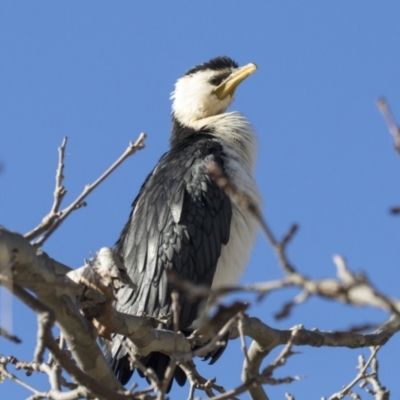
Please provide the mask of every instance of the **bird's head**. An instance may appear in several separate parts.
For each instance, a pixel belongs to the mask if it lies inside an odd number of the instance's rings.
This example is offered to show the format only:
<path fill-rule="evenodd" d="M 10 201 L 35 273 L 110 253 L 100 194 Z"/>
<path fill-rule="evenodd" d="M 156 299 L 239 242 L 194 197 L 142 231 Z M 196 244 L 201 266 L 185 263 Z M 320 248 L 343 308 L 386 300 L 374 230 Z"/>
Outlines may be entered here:
<path fill-rule="evenodd" d="M 228 57 L 216 57 L 205 63 L 196 66 L 187 71 L 185 75 L 178 80 L 175 85 L 175 89 L 171 96 L 173 103 L 172 107 L 173 117 L 182 125 L 191 128 L 197 128 L 199 120 L 209 117 L 224 113 L 233 101 L 235 91 L 239 84 L 247 77 L 257 70 L 256 64 L 248 64 L 240 68 L 237 63 Z"/>

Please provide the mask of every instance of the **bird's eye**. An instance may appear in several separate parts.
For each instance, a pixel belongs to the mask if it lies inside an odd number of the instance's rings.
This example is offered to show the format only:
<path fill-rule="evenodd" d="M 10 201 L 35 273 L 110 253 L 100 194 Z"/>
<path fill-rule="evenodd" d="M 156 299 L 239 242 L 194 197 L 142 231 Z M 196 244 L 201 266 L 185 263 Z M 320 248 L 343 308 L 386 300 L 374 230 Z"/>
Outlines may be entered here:
<path fill-rule="evenodd" d="M 211 78 L 209 82 L 213 85 L 216 86 L 220 85 L 225 78 L 225 76 L 219 76 Z"/>

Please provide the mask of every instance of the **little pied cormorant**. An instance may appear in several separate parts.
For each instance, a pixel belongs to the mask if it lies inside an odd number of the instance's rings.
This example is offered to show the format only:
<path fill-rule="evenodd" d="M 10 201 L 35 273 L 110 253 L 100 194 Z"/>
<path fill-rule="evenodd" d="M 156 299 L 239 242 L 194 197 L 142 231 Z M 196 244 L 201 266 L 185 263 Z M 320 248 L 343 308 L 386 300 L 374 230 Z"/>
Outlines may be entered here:
<path fill-rule="evenodd" d="M 233 101 L 235 91 L 239 84 L 258 68 L 252 63 L 241 67 L 229 57 L 216 57 L 191 69 L 177 81 L 171 97 L 173 122 L 169 151 L 163 155 L 159 162 L 147 178 L 133 204 L 129 219 L 122 232 L 116 246 L 123 259 L 128 273 L 138 289 L 124 288 L 119 291 L 116 307 L 121 312 L 154 316 L 171 312 L 171 289 L 168 283 L 166 270 L 173 269 L 185 280 L 213 288 L 237 283 L 247 264 L 256 234 L 257 224 L 249 212 L 238 207 L 210 177 L 206 167 L 209 162 L 215 162 L 238 189 L 248 194 L 257 205 L 261 207 L 261 199 L 253 177 L 256 158 L 256 138 L 251 126 L 244 116 L 237 112 L 225 112 Z M 121 343 L 123 337 L 115 335 L 106 355 L 122 384 L 126 384 L 132 375 L 127 352 Z M 179 298 L 181 310 L 179 318 L 180 328 L 183 332 L 190 332 L 204 308 L 185 299 L 185 294 L 181 293 Z M 170 358 L 162 353 L 152 353 L 142 361 L 162 379 Z M 176 368 L 175 378 L 181 386 L 185 383 L 186 377 L 181 369 Z M 210 356 L 212 364 L 222 352 L 217 352 Z"/>

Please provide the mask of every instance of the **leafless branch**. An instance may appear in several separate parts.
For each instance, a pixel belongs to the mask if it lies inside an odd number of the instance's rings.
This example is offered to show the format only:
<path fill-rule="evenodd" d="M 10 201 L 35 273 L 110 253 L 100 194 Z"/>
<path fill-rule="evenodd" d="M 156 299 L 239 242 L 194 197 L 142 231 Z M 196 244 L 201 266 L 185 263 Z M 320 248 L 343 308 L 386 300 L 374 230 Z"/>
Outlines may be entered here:
<path fill-rule="evenodd" d="M 174 373 L 178 364 L 175 358 L 175 354 L 177 353 L 179 336 L 178 337 L 179 327 L 179 319 L 180 311 L 179 298 L 179 294 L 177 291 L 173 290 L 171 294 L 172 302 L 173 325 L 174 335 L 174 353 L 172 356 L 168 366 L 166 370 L 161 388 L 159 392 L 159 396 L 160 400 L 164 397 L 166 393 L 172 379 L 173 379 Z"/>
<path fill-rule="evenodd" d="M 380 382 L 378 374 L 378 360 L 376 356 L 372 358 L 370 365 L 370 373 L 365 377 L 363 382 L 360 385 L 360 387 L 365 388 L 366 391 L 373 396 L 375 400 L 389 400 L 390 391 L 385 388 Z M 371 348 L 371 353 L 376 349 Z M 370 389 L 368 385 L 372 387 Z"/>
<path fill-rule="evenodd" d="M 211 162 L 206 166 L 210 175 L 215 181 L 226 193 L 234 202 L 244 209 L 248 210 L 258 222 L 269 242 L 270 242 L 279 258 L 282 266 L 287 273 L 294 272 L 291 265 L 286 261 L 288 260 L 282 258 L 282 254 L 286 245 L 297 231 L 297 226 L 293 226 L 285 237 L 283 241 L 279 242 L 275 237 L 272 231 L 268 225 L 261 211 L 251 197 L 246 193 L 240 191 L 225 175 L 215 162 Z"/>
<path fill-rule="evenodd" d="M 54 199 L 53 204 L 49 213 L 44 217 L 39 225 L 31 231 L 26 234 L 25 237 L 30 240 L 31 240 L 44 232 L 54 223 L 55 219 L 59 217 L 60 213 L 59 208 L 64 197 L 67 192 L 63 184 L 64 158 L 65 154 L 65 150 L 67 142 L 67 137 L 64 137 L 62 142 L 58 150 L 59 155 L 58 164 L 56 172 L 56 183 L 54 193 Z"/>
<path fill-rule="evenodd" d="M 89 392 L 85 387 L 76 385 L 67 392 L 61 392 L 60 388 L 57 384 L 55 377 L 55 373 L 54 368 L 51 368 L 48 364 L 26 363 L 18 361 L 13 357 L 9 357 L 7 360 L 4 356 L 0 356 L 0 384 L 4 378 L 12 380 L 34 394 L 27 399 L 30 400 L 43 399 L 58 400 L 76 400 L 82 398 L 88 398 Z M 23 369 L 27 372 L 27 376 L 31 375 L 34 371 L 46 373 L 49 377 L 51 388 L 49 391 L 44 392 L 40 392 L 36 389 L 11 373 L 7 369 L 7 364 L 11 364 L 15 365 L 16 369 Z"/>
<path fill-rule="evenodd" d="M 51 332 L 50 325 L 47 321 L 42 323 L 43 326 L 40 340 L 43 340 L 44 344 L 52 353 L 57 362 L 82 386 L 88 389 L 93 393 L 102 398 L 113 400 L 121 400 L 134 399 L 134 396 L 128 396 L 118 393 L 118 390 L 123 388 L 111 388 L 106 386 L 98 380 L 85 373 L 79 368 L 77 366 L 73 360 L 66 356 L 64 352 L 60 349 Z M 13 293 L 23 302 L 44 318 L 50 321 L 54 318 L 53 311 L 39 301 L 22 288 L 15 284 L 14 283 Z"/>
<path fill-rule="evenodd" d="M 18 279 L 31 283 L 26 287 L 36 294 L 39 301 L 54 313 L 57 324 L 66 339 L 70 344 L 75 359 L 82 370 L 93 376 L 101 379 L 104 384 L 113 389 L 120 389 L 121 387 L 108 365 L 96 342 L 96 335 L 93 327 L 82 315 L 72 300 L 74 296 L 70 291 L 61 290 L 56 286 L 35 285 L 36 282 L 51 282 L 66 279 L 65 275 L 58 275 L 60 267 L 58 263 L 52 261 L 41 252 L 30 245 L 28 241 L 18 234 L 12 233 L 4 229 L 0 229 L 0 275 L 3 268 L 8 268 L 12 264 L 12 271 L 15 284 L 14 289 L 19 284 Z M 59 349 L 49 348 L 49 343 L 44 344 L 55 354 L 63 352 Z M 74 362 L 73 367 L 77 368 Z M 83 290 L 79 289 L 77 293 Z M 79 371 L 86 376 L 84 372 Z"/>
<path fill-rule="evenodd" d="M 10 380 L 15 382 L 26 389 L 33 393 L 38 393 L 40 392 L 14 375 L 8 372 L 6 368 L 7 362 L 6 358 L 5 357 L 0 355 L 0 383 L 6 378 Z"/>
<path fill-rule="evenodd" d="M 289 357 L 295 354 L 292 350 L 297 335 L 302 328 L 303 327 L 297 326 L 291 331 L 291 337 L 275 360 L 269 364 L 269 366 L 262 371 L 262 375 L 266 377 L 272 377 L 273 372 L 279 367 L 283 366 L 286 362 Z"/>
<path fill-rule="evenodd" d="M 24 235 L 28 240 L 32 240 L 40 235 L 42 235 L 34 244 L 39 247 L 43 244 L 68 216 L 72 212 L 86 205 L 84 199 L 100 184 L 121 164 L 129 157 L 138 151 L 144 148 L 144 141 L 146 137 L 145 133 L 141 133 L 135 143 L 131 142 L 128 147 L 120 157 L 97 179 L 91 184 L 86 185 L 81 194 L 67 207 L 60 211 L 59 207 L 66 192 L 65 188 L 62 185 L 64 163 L 63 162 L 66 140 L 64 140 L 59 150 L 60 157 L 56 175 L 56 182 L 55 197 L 53 205 L 49 213 L 36 228 Z"/>
<path fill-rule="evenodd" d="M 240 336 L 241 344 L 241 348 L 247 362 L 249 363 L 250 361 L 247 348 L 245 336 L 243 330 L 243 318 L 244 318 L 243 314 L 240 314 L 239 317 L 237 327 Z"/>
<path fill-rule="evenodd" d="M 177 296 L 173 297 L 173 331 L 159 329 L 159 324 L 166 317 L 153 318 L 142 315 L 128 315 L 116 312 L 111 306 L 111 302 L 122 281 L 123 267 L 113 270 L 99 262 L 89 262 L 81 269 L 71 272 L 62 267 L 57 273 L 45 257 L 16 235 L 0 229 L 0 274 L 7 268 L 14 272 L 16 295 L 23 293 L 18 285 L 22 283 L 37 295 L 39 304 L 44 304 L 50 311 L 32 307 L 39 315 L 38 345 L 35 354 L 35 363 L 42 364 L 43 349 L 48 348 L 52 353 L 55 361 L 73 377 L 79 386 L 72 389 L 78 391 L 83 385 L 103 398 L 127 399 L 135 397 L 135 393 L 124 393 L 106 365 L 95 343 L 96 334 L 93 325 L 99 334 L 106 336 L 115 333 L 124 335 L 133 365 L 152 381 L 152 389 L 162 400 L 177 365 L 184 370 L 191 384 L 189 397 L 193 399 L 195 387 L 204 390 L 207 395 L 215 399 L 233 398 L 246 391 L 255 399 L 269 399 L 261 385 L 289 383 L 299 378 L 295 377 L 274 378 L 272 373 L 293 354 L 292 346 L 341 346 L 350 348 L 383 345 L 400 329 L 400 300 L 389 298 L 374 288 L 364 275 L 351 273 L 342 257 L 336 256 L 334 260 L 337 270 L 338 279 L 314 280 L 300 273 L 288 260 L 286 249 L 299 228 L 294 224 L 279 241 L 267 224 L 262 214 L 250 197 L 238 190 L 215 165 L 210 164 L 209 169 L 212 176 L 236 203 L 249 210 L 259 222 L 270 243 L 285 274 L 281 280 L 259 284 L 213 290 L 192 285 L 171 275 L 171 281 L 181 290 L 185 290 L 193 297 L 209 297 L 212 303 L 222 295 L 235 291 L 254 291 L 261 298 L 272 291 L 285 287 L 297 287 L 302 290 L 295 299 L 285 304 L 278 316 L 287 316 L 295 306 L 305 301 L 312 296 L 321 296 L 354 305 L 366 305 L 383 309 L 392 315 L 392 319 L 372 334 L 363 334 L 354 331 L 336 332 L 322 332 L 298 326 L 291 330 L 276 330 L 255 319 L 242 314 L 247 306 L 238 303 L 229 307 L 221 307 L 214 317 L 204 319 L 201 328 L 188 338 L 179 332 L 179 302 Z M 203 356 L 220 345 L 229 332 L 231 340 L 240 336 L 245 357 L 242 374 L 243 384 L 226 393 L 213 379 L 206 379 L 199 375 L 193 362 L 194 356 Z M 35 244 L 42 244 L 74 208 L 82 204 L 85 197 L 114 169 L 128 156 L 124 155 L 92 185 L 87 186 L 80 196 L 68 207 L 62 211 L 58 211 L 63 195 L 56 194 L 51 213 L 60 213 L 50 227 L 34 235 L 44 234 Z M 141 364 L 139 358 L 155 351 L 160 351 L 171 356 L 171 362 L 162 382 Z M 75 364 L 55 342 L 50 330 L 53 319 L 59 325 L 67 341 L 73 344 L 73 355 L 82 371 Z M 55 397 L 60 390 L 60 379 L 50 365 L 41 367 L 52 379 L 51 387 Z M 375 392 L 385 393 L 382 388 L 372 374 L 365 374 L 368 364 L 361 373 L 363 377 L 356 382 L 368 382 Z M 260 372 L 261 363 L 273 349 L 281 345 L 285 346 L 279 357 Z M 60 149 L 60 158 L 56 181 L 56 188 L 62 188 L 63 153 Z M 89 346 L 91 357 L 96 359 L 96 369 L 89 365 Z M 245 343 L 245 336 L 251 337 L 254 341 L 248 349 Z M 109 392 L 103 391 L 103 386 L 96 378 L 107 384 Z M 33 392 L 35 398 L 42 398 L 43 393 Z M 83 318 L 79 310 L 83 310 L 90 323 Z M 80 337 L 72 338 L 71 329 Z M 140 148 L 139 139 L 133 146 Z M 111 265 L 117 265 L 118 261 L 112 260 Z M 69 314 L 67 319 L 64 314 L 67 309 Z M 349 394 L 354 384 L 347 389 Z"/>
<path fill-rule="evenodd" d="M 371 349 L 371 355 L 366 363 L 361 355 L 359 358 L 359 364 L 357 368 L 360 371 L 356 377 L 347 385 L 339 392 L 332 395 L 328 400 L 338 400 L 342 399 L 351 392 L 351 389 L 359 382 L 368 379 L 369 375 L 367 374 L 367 370 L 370 365 L 374 359 L 376 360 L 377 351 L 381 348 L 377 346 Z"/>
<path fill-rule="evenodd" d="M 214 395 L 213 389 L 219 391 L 225 391 L 222 387 L 215 384 L 216 379 L 207 379 L 200 375 L 195 366 L 192 360 L 180 365 L 185 373 L 190 383 L 189 399 L 191 398 L 193 399 L 195 389 L 203 390 L 207 395 L 209 397 L 213 397 Z"/>
<path fill-rule="evenodd" d="M 171 295 L 172 299 L 172 303 L 173 323 L 173 327 L 175 335 L 176 336 L 177 336 L 179 329 L 179 319 L 180 311 L 179 298 L 179 294 L 177 291 L 173 291 Z"/>
<path fill-rule="evenodd" d="M 303 292 L 297 299 L 286 304 L 281 312 L 277 313 L 278 317 L 287 316 L 294 306 L 304 301 L 312 295 L 315 295 L 358 306 L 365 305 L 376 307 L 391 313 L 395 314 L 400 317 L 400 300 L 396 299 L 391 299 L 373 288 L 372 284 L 368 282 L 366 277 L 359 274 L 357 275 L 349 271 L 342 257 L 335 256 L 334 261 L 337 267 L 338 274 L 340 281 L 328 279 L 317 281 L 311 279 L 297 271 L 289 261 L 286 252 L 286 248 L 289 243 L 298 229 L 297 225 L 293 225 L 288 231 L 281 241 L 277 240 L 268 226 L 261 212 L 252 200 L 247 193 L 242 192 L 227 178 L 219 167 L 214 163 L 209 163 L 208 168 L 211 176 L 222 189 L 229 195 L 231 199 L 242 207 L 250 211 L 259 223 L 271 245 L 278 259 L 279 263 L 286 275 L 284 279 L 278 281 L 266 283 L 265 291 L 269 291 L 284 287 L 292 286 L 296 286 L 301 288 Z M 259 285 L 258 289 L 261 293 L 261 289 Z"/>
<path fill-rule="evenodd" d="M 4 338 L 9 340 L 13 342 L 18 344 L 21 343 L 21 340 L 16 336 L 9 333 L 4 329 L 0 327 L 0 336 L 4 337 Z"/>
<path fill-rule="evenodd" d="M 136 356 L 133 349 L 131 345 L 124 341 L 123 344 L 124 348 L 126 349 L 130 356 L 130 359 L 132 364 L 132 368 L 135 368 L 139 370 L 147 380 L 151 383 L 152 389 L 156 392 L 160 391 L 162 389 L 161 387 L 161 383 L 158 378 L 155 372 L 151 369 L 146 368 L 140 361 Z"/>
<path fill-rule="evenodd" d="M 393 137 L 395 147 L 397 152 L 400 154 L 400 129 L 395 120 L 395 119 L 385 98 L 380 98 L 377 100 L 377 104 L 378 108 L 382 114 L 388 127 L 390 132 Z"/>
<path fill-rule="evenodd" d="M 241 393 L 249 389 L 253 399 L 267 399 L 266 394 L 259 384 L 264 383 L 272 384 L 287 383 L 299 378 L 297 377 L 291 378 L 275 379 L 259 372 L 261 363 L 275 347 L 282 345 L 286 345 L 292 340 L 293 345 L 318 347 L 325 346 L 357 348 L 355 347 L 375 346 L 385 344 L 395 332 L 399 331 L 400 327 L 398 323 L 386 323 L 374 333 L 364 335 L 352 332 L 323 332 L 316 330 L 308 330 L 301 326 L 295 327 L 297 335 L 293 335 L 293 330 L 277 330 L 268 326 L 256 318 L 244 315 L 242 328 L 245 335 L 250 337 L 254 340 L 248 351 L 248 357 L 243 364 L 242 377 L 243 385 L 235 389 L 239 391 L 235 394 Z M 231 331 L 231 339 L 237 338 L 240 334 L 234 327 Z"/>
<path fill-rule="evenodd" d="M 59 155 L 58 167 L 56 171 L 56 185 L 54 193 L 54 200 L 52 208 L 49 214 L 56 214 L 58 211 L 62 201 L 66 193 L 66 189 L 63 185 L 64 175 L 63 176 L 64 166 L 64 157 L 67 140 L 67 137 L 64 137 L 61 145 L 58 149 Z"/>

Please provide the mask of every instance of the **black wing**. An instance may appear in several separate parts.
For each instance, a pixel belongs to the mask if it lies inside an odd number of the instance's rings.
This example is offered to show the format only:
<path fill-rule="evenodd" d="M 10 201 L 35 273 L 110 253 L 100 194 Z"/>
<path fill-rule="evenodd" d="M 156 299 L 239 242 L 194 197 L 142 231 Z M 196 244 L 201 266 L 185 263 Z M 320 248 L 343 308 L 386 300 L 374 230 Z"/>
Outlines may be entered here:
<path fill-rule="evenodd" d="M 120 311 L 131 314 L 145 312 L 148 316 L 171 312 L 171 289 L 167 282 L 166 269 L 173 269 L 184 279 L 196 284 L 211 286 L 222 245 L 228 243 L 232 210 L 230 199 L 210 177 L 206 169 L 207 163 L 213 161 L 223 169 L 223 148 L 210 134 L 197 134 L 175 145 L 163 157 L 144 183 L 138 196 L 134 202 L 132 212 L 117 244 L 117 249 L 123 257 L 125 265 L 132 280 L 137 286 L 137 290 L 125 289 L 119 293 L 117 307 Z M 186 302 L 185 295 L 180 293 L 180 329 L 188 328 L 198 316 L 198 303 Z M 118 362 L 127 354 L 121 346 L 121 338 L 116 336 L 112 346 L 112 353 L 114 368 L 119 374 L 122 382 L 127 365 Z"/>

